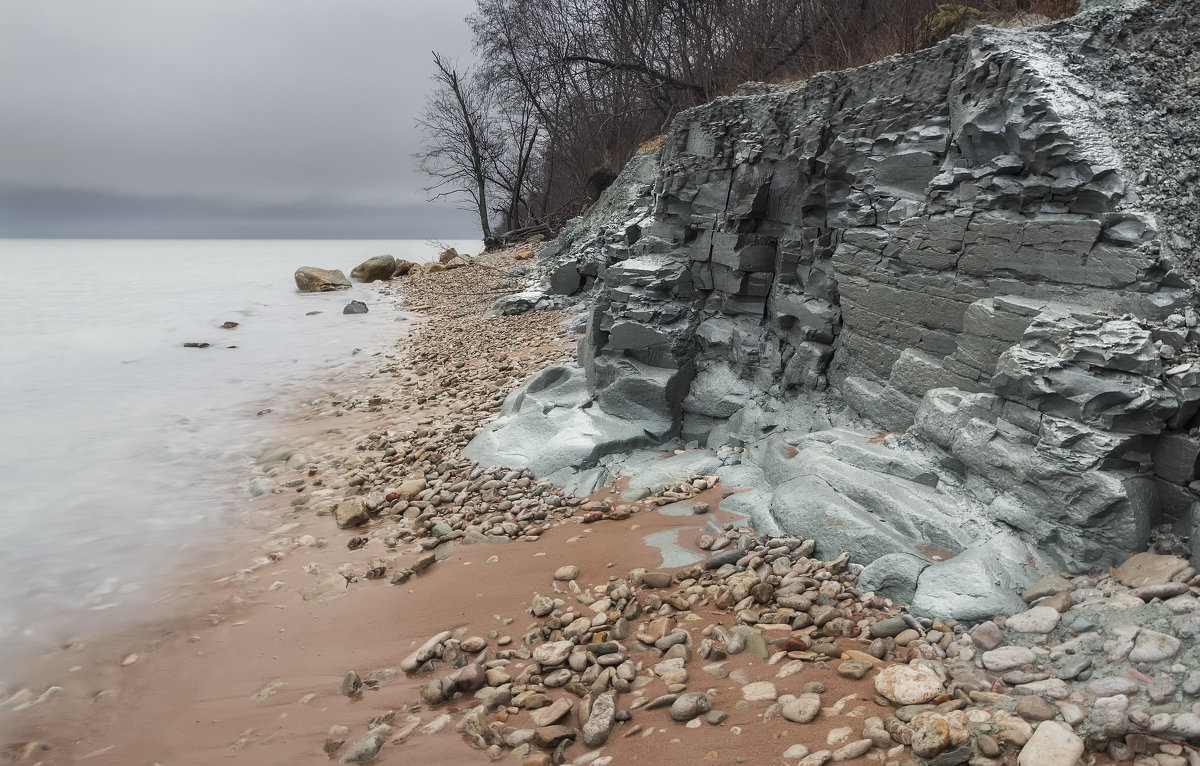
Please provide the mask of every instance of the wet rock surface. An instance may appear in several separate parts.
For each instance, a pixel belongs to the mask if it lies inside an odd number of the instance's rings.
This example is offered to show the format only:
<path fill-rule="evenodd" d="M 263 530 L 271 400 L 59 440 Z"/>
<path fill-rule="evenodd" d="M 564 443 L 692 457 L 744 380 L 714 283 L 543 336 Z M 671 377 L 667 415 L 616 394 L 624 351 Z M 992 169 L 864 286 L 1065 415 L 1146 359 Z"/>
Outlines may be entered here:
<path fill-rule="evenodd" d="M 1186 2 L 1107 6 L 1055 24 L 1024 30 L 977 29 L 931 49 L 855 70 L 822 74 L 798 86 L 719 100 L 679 115 L 657 153 L 637 157 L 595 208 L 542 252 L 543 295 L 557 292 L 588 312 L 578 359 L 530 380 L 467 451 L 479 461 L 519 464 L 566 485 L 616 471 L 630 451 L 674 439 L 737 454 L 724 465 L 758 493 L 761 530 L 815 536 L 827 557 L 848 549 L 862 564 L 891 557 L 879 585 L 923 614 L 974 620 L 1023 608 L 1018 593 L 1053 570 L 1090 571 L 1146 549 L 1155 528 L 1171 525 L 1185 554 L 1198 543 L 1194 417 L 1200 397 L 1192 242 L 1199 222 L 1192 205 L 1200 121 L 1181 84 L 1197 76 L 1188 48 L 1200 35 Z M 1116 77 L 1113 61 L 1131 68 L 1132 77 Z"/>

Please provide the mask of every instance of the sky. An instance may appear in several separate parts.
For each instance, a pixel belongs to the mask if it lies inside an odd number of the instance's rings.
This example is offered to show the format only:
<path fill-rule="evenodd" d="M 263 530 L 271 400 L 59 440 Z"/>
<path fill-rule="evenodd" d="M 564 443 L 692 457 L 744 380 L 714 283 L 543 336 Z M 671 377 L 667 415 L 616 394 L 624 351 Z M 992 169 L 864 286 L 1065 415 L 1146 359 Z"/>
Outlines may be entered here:
<path fill-rule="evenodd" d="M 464 19 L 475 7 L 472 0 L 0 0 L 0 237 L 176 237 L 445 238 L 478 236 L 477 221 L 450 201 L 429 202 L 411 157 L 423 139 L 414 122 L 424 105 L 432 71 L 432 50 L 469 63 L 471 36 Z"/>

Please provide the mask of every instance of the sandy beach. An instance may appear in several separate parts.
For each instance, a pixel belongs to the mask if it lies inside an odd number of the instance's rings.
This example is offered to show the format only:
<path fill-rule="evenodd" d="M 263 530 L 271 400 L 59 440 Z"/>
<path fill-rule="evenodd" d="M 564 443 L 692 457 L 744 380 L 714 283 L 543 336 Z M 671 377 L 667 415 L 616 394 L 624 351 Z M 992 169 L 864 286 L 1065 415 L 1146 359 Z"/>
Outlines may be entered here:
<path fill-rule="evenodd" d="M 947 652 L 972 643 L 961 625 L 908 618 L 889 600 L 855 591 L 853 562 L 814 560 L 804 538 L 762 539 L 717 506 L 728 493 L 713 476 L 685 475 L 667 487 L 630 494 L 623 480 L 588 497 L 564 497 L 559 488 L 514 469 L 477 466 L 456 453 L 498 411 L 505 395 L 535 371 L 573 354 L 574 339 L 559 312 L 485 318 L 490 302 L 520 280 L 504 274 L 519 265 L 505 252 L 460 269 L 408 278 L 381 287 L 380 311 L 398 294 L 421 318 L 370 376 L 318 385 L 312 403 L 286 425 L 254 476 L 275 489 L 249 501 L 248 522 L 205 568 L 185 574 L 168 610 L 120 633 L 73 643 L 28 667 L 26 688 L 2 704 L 5 753 L 14 763 L 198 766 L 220 762 L 267 764 L 346 762 L 584 764 L 914 763 L 913 752 L 964 756 L 944 763 L 1011 764 L 1047 711 L 1019 705 L 980 673 L 971 683 L 945 671 Z M 666 566 L 658 542 L 664 535 L 692 554 L 688 565 Z"/>

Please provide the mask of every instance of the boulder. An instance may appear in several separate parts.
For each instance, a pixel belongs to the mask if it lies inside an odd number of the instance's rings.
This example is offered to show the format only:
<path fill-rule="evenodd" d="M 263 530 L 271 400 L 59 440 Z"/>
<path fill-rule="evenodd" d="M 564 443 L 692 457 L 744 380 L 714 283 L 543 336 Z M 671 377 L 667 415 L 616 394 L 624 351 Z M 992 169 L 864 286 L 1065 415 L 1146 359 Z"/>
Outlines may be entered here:
<path fill-rule="evenodd" d="M 419 265 L 413 262 L 405 260 L 397 260 L 395 268 L 392 275 L 393 278 L 420 274 L 420 269 Z"/>
<path fill-rule="evenodd" d="M 447 264 L 452 261 L 461 257 L 455 248 L 451 247 L 444 250 L 439 254 L 438 262 L 442 264 Z"/>
<path fill-rule="evenodd" d="M 390 280 L 395 272 L 397 264 L 396 259 L 390 255 L 382 255 L 367 259 L 354 268 L 351 272 L 351 277 L 359 281 L 368 282 L 379 280 Z"/>
<path fill-rule="evenodd" d="M 368 307 L 361 301 L 353 300 L 343 308 L 343 314 L 364 314 L 368 313 Z"/>
<path fill-rule="evenodd" d="M 298 268 L 294 275 L 297 287 L 300 292 L 324 292 L 348 289 L 352 286 L 342 271 L 317 268 L 305 266 Z"/>

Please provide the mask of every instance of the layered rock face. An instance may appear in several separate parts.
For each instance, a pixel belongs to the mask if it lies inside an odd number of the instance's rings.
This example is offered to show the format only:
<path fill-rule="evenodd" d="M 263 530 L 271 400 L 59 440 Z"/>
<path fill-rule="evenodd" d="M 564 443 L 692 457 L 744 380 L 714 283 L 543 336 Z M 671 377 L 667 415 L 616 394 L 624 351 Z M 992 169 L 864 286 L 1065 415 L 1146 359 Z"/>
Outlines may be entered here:
<path fill-rule="evenodd" d="M 588 322 L 578 366 L 546 372 L 510 400 L 500 421 L 471 446 L 478 459 L 534 464 L 544 473 L 586 466 L 604 453 L 672 439 L 748 447 L 737 476 L 755 488 L 780 527 L 852 550 L 860 560 L 915 569 L 928 592 L 969 598 L 955 582 L 967 566 L 985 579 L 1021 584 L 1021 565 L 1041 560 L 1078 569 L 1113 563 L 1146 546 L 1152 527 L 1169 522 L 1188 534 L 1200 518 L 1196 491 L 1200 370 L 1192 259 L 1199 208 L 1178 199 L 1195 187 L 1198 143 L 1195 106 L 1160 104 L 1200 78 L 1194 47 L 1200 36 L 1184 2 L 1099 10 L 1032 31 L 980 28 L 927 50 L 854 70 L 817 75 L 795 89 L 721 99 L 678 116 L 657 155 L 637 157 L 601 203 L 542 255 L 551 292 L 589 294 Z M 537 434 L 571 442 L 565 453 Z"/>

